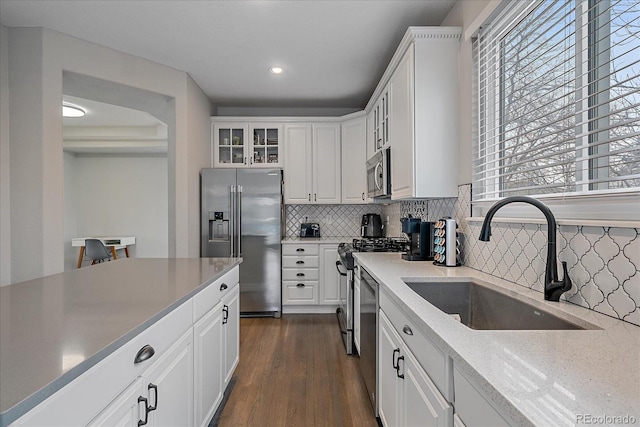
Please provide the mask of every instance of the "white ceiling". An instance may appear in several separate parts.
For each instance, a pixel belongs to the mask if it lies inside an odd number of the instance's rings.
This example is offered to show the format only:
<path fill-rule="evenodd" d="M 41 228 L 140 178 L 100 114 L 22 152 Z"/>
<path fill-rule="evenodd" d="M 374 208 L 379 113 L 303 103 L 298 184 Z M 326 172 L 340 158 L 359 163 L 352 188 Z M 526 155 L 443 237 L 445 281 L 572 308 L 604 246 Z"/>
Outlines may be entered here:
<path fill-rule="evenodd" d="M 365 106 L 408 26 L 419 25 L 439 25 L 457 0 L 354 0 L 317 1 L 313 0 L 279 1 L 259 0 L 255 1 L 129 0 L 114 1 L 110 0 L 0 0 L 0 22 L 7 27 L 44 27 L 157 62 L 189 73 L 216 105 L 240 107 L 321 107 L 361 109 Z M 267 69 L 274 65 L 285 67 L 284 75 L 272 76 Z"/>

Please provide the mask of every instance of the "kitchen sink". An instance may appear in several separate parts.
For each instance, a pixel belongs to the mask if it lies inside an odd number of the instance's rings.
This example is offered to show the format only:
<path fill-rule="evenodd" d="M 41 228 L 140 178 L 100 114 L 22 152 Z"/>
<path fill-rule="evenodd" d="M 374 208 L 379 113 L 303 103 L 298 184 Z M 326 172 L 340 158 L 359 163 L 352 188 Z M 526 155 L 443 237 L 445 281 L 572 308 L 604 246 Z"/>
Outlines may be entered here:
<path fill-rule="evenodd" d="M 551 314 L 520 300 L 500 292 L 469 281 L 444 282 L 404 281 L 407 285 L 421 297 L 442 311 L 452 315 L 459 315 L 461 323 L 472 329 L 479 330 L 567 330 L 596 329 L 596 327 L 585 324 L 580 326 Z"/>

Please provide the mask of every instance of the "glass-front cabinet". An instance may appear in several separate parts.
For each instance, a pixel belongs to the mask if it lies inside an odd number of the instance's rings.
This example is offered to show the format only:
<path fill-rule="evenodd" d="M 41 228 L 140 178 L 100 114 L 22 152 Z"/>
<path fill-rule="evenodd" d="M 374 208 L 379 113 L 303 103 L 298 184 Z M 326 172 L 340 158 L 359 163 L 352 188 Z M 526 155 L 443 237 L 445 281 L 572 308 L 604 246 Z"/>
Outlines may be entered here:
<path fill-rule="evenodd" d="M 282 167 L 281 144 L 280 140 L 282 125 L 278 124 L 267 124 L 231 123 L 215 122 L 213 126 L 213 166 L 222 168 L 267 167 Z"/>
<path fill-rule="evenodd" d="M 249 126 L 250 132 L 252 136 L 252 146 L 250 160 L 250 165 L 257 167 L 280 167 L 282 163 L 281 152 L 280 148 L 281 144 L 280 139 L 282 126 L 277 124 L 254 124 Z"/>

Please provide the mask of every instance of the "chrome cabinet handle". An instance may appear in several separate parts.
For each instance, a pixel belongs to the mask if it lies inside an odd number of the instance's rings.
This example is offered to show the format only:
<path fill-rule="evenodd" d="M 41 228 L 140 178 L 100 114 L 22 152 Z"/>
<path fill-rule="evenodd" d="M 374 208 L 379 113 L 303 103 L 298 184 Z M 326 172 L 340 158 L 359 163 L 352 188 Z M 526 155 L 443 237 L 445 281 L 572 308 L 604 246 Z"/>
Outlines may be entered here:
<path fill-rule="evenodd" d="M 298 283 L 296 286 L 300 288 L 303 287 L 305 287 L 305 284 L 303 283 Z"/>
<path fill-rule="evenodd" d="M 303 252 L 306 250 L 303 248 L 298 248 L 297 247 L 296 252 Z"/>
<path fill-rule="evenodd" d="M 223 305 L 223 318 L 222 323 L 223 325 L 228 323 L 229 310 L 229 306 L 225 305 Z"/>
<path fill-rule="evenodd" d="M 396 368 L 398 378 L 404 379 L 404 374 L 400 374 L 400 362 L 402 359 L 403 363 L 403 368 L 404 366 L 404 356 L 399 356 L 397 362 L 397 370 Z"/>
<path fill-rule="evenodd" d="M 299 277 L 303 277 L 306 275 L 303 273 L 297 273 L 296 276 Z"/>
<path fill-rule="evenodd" d="M 393 368 L 397 370 L 399 369 L 397 360 L 396 359 L 396 353 L 399 357 L 400 353 L 400 349 L 398 348 L 397 348 L 393 350 L 392 359 L 392 364 Z"/>
<path fill-rule="evenodd" d="M 308 201 L 311 201 L 311 193 L 308 193 Z"/>
<path fill-rule="evenodd" d="M 220 286 L 220 291 L 223 291 L 227 289 L 228 287 L 229 286 L 225 283 L 222 283 Z"/>
<path fill-rule="evenodd" d="M 413 335 L 412 329 L 407 325 L 406 324 L 403 328 L 403 332 L 408 335 Z"/>
<path fill-rule="evenodd" d="M 145 361 L 149 359 L 155 354 L 155 350 L 154 349 L 151 345 L 145 345 L 138 351 L 134 359 L 134 364 L 137 364 Z"/>
<path fill-rule="evenodd" d="M 296 264 L 304 264 L 305 262 L 301 260 L 297 261 L 296 260 Z"/>

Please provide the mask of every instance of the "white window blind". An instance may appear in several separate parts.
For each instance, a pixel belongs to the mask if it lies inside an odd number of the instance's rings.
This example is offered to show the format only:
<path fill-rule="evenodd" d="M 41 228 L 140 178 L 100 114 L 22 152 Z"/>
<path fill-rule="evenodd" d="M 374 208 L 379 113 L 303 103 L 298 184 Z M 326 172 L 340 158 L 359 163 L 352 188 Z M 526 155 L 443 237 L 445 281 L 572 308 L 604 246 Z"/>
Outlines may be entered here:
<path fill-rule="evenodd" d="M 478 32 L 473 41 L 474 69 L 474 120 L 473 201 L 492 200 L 510 195 L 564 196 L 640 191 L 640 2 L 636 0 L 558 0 L 560 1 L 505 2 L 506 7 Z"/>

